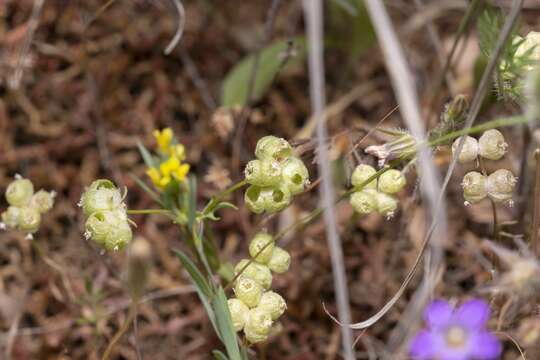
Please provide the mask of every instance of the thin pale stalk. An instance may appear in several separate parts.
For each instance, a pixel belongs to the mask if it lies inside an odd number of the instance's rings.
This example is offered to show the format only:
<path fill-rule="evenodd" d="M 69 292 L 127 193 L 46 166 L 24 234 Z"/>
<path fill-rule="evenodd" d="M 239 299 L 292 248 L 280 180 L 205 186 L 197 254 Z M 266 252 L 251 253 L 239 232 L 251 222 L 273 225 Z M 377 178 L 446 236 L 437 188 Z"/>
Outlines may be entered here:
<path fill-rule="evenodd" d="M 536 165 L 535 182 L 534 194 L 533 215 L 533 220 L 531 228 L 530 240 L 532 252 L 537 258 L 540 257 L 539 231 L 540 223 L 540 148 L 537 148 L 534 153 Z"/>

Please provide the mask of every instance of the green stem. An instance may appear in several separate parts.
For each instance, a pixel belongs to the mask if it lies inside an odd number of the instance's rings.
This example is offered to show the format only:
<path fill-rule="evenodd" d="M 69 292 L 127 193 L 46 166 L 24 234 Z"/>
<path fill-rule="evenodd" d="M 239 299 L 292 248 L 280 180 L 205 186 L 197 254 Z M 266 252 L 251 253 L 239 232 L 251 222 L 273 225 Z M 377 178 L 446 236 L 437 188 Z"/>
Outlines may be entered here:
<path fill-rule="evenodd" d="M 244 179 L 234 184 L 220 193 L 212 197 L 211 199 L 205 207 L 202 212 L 205 215 L 209 213 L 214 209 L 216 205 L 228 195 L 241 188 L 247 185 L 247 181 Z"/>
<path fill-rule="evenodd" d="M 440 137 L 427 143 L 428 146 L 433 147 L 439 145 L 444 144 L 461 136 L 466 135 L 482 132 L 490 129 L 516 125 L 528 123 L 528 119 L 522 115 L 518 115 L 520 116 L 515 116 L 493 120 L 470 128 L 451 132 Z"/>
<path fill-rule="evenodd" d="M 170 210 L 164 209 L 143 209 L 139 210 L 127 210 L 127 212 L 129 215 L 148 214 L 171 214 Z"/>

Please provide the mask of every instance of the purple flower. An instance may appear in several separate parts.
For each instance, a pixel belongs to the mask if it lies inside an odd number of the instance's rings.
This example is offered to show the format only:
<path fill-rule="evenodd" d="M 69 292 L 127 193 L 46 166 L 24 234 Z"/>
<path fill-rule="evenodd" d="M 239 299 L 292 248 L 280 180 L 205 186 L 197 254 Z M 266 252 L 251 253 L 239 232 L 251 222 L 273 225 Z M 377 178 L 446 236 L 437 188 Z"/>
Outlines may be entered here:
<path fill-rule="evenodd" d="M 491 333 L 485 327 L 490 315 L 489 305 L 485 301 L 478 299 L 474 299 L 466 302 L 454 310 L 449 303 L 443 300 L 435 300 L 424 310 L 424 319 L 428 328 L 419 332 L 413 340 L 410 347 L 410 353 L 413 358 L 419 360 L 491 360 L 498 359 L 502 349 L 499 340 Z"/>

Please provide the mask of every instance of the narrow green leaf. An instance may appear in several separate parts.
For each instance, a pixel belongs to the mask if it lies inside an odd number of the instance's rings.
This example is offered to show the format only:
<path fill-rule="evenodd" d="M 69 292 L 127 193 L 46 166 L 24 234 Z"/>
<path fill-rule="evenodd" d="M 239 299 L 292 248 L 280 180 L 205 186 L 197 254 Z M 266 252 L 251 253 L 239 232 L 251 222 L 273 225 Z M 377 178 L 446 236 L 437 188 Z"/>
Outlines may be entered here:
<path fill-rule="evenodd" d="M 130 174 L 131 177 L 137 184 L 140 187 L 155 201 L 161 205 L 162 205 L 162 203 L 158 194 L 153 190 L 141 179 L 137 176 L 133 174 Z"/>
<path fill-rule="evenodd" d="M 157 167 L 154 159 L 150 153 L 147 149 L 140 141 L 141 140 L 137 140 L 137 144 L 139 151 L 140 152 L 147 167 Z"/>
<path fill-rule="evenodd" d="M 196 214 L 197 200 L 197 184 L 195 176 L 189 176 L 188 181 L 189 186 L 188 187 L 189 191 L 188 208 L 188 225 L 190 229 L 193 229 L 195 221 Z"/>
<path fill-rule="evenodd" d="M 218 327 L 221 334 L 221 338 L 227 350 L 227 354 L 231 360 L 241 360 L 241 356 L 237 340 L 236 332 L 233 326 L 232 321 L 228 307 L 226 295 L 221 285 L 217 290 L 213 305 L 217 320 Z"/>
<path fill-rule="evenodd" d="M 220 360 L 229 360 L 226 355 L 224 355 L 221 351 L 217 350 L 213 350 L 212 352 L 215 358 L 215 359 Z"/>
<path fill-rule="evenodd" d="M 302 63 L 305 55 L 305 41 L 303 37 L 297 37 L 290 40 L 284 40 L 278 41 L 261 50 L 253 88 L 252 99 L 256 101 L 264 95 L 272 83 L 279 71 L 288 67 L 294 64 Z M 222 105 L 227 106 L 246 105 L 251 76 L 255 60 L 255 55 L 253 54 L 248 56 L 235 65 L 225 77 L 222 89 Z M 285 63 L 287 51 L 291 50 L 291 43 L 294 50 L 294 56 L 289 57 Z"/>

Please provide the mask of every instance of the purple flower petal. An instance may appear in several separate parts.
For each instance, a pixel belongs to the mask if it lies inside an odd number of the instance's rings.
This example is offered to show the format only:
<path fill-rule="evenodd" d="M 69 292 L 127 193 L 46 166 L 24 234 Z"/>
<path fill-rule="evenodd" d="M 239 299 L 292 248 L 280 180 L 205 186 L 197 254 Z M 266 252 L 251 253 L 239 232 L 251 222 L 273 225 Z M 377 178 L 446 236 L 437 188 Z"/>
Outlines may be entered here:
<path fill-rule="evenodd" d="M 437 352 L 436 340 L 431 332 L 424 330 L 418 332 L 416 336 L 412 341 L 410 347 L 410 354 L 414 360 L 426 360 L 433 359 Z"/>
<path fill-rule="evenodd" d="M 488 320 L 490 316 L 490 309 L 488 304 L 484 300 L 478 299 L 472 299 L 462 304 L 456 311 L 453 317 L 453 321 L 460 325 L 469 329 L 480 329 L 485 325 Z"/>
<path fill-rule="evenodd" d="M 487 331 L 483 331 L 475 334 L 471 339 L 471 355 L 474 359 L 483 360 L 491 360 L 498 359 L 502 351 L 502 347 L 497 337 Z"/>
<path fill-rule="evenodd" d="M 447 325 L 451 318 L 453 310 L 449 303 L 443 300 L 435 300 L 425 309 L 424 314 L 424 318 L 429 328 L 434 329 L 447 326 Z"/>

